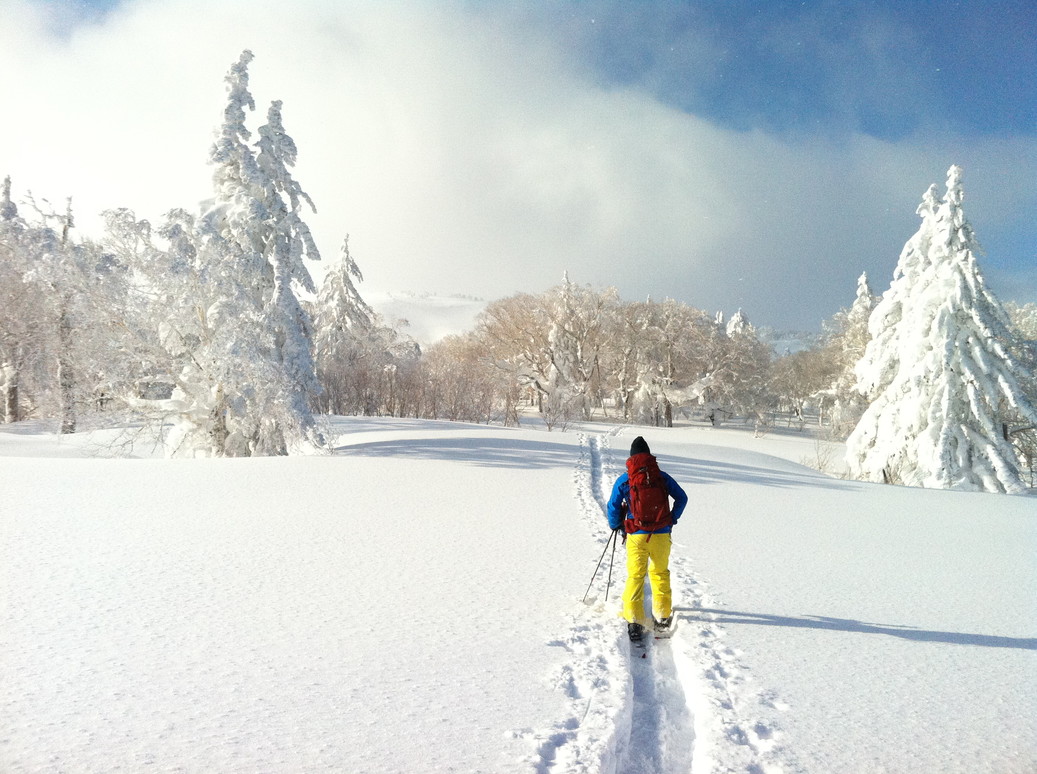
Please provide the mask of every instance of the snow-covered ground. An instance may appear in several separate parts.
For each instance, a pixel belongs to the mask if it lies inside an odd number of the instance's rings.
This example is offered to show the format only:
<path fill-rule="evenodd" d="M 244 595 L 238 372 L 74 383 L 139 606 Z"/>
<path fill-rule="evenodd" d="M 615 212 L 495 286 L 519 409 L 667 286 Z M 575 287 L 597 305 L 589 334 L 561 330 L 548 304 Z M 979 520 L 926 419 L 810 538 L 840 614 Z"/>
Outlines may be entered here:
<path fill-rule="evenodd" d="M 102 435 L 59 438 L 29 424 L 0 429 L 0 772 L 757 772 L 1030 772 L 1037 770 L 1037 505 L 1034 498 L 919 490 L 843 481 L 807 469 L 818 448 L 806 434 L 685 427 L 666 430 L 589 425 L 565 433 L 408 420 L 336 418 L 337 450 L 327 457 L 236 460 L 101 459 Z M 638 432 L 688 491 L 692 502 L 675 535 L 673 565 L 678 624 L 674 639 L 650 642 L 644 660 L 633 656 L 615 612 L 624 566 L 618 552 L 607 602 L 608 553 L 585 604 L 581 602 L 608 535 L 600 505 Z"/>

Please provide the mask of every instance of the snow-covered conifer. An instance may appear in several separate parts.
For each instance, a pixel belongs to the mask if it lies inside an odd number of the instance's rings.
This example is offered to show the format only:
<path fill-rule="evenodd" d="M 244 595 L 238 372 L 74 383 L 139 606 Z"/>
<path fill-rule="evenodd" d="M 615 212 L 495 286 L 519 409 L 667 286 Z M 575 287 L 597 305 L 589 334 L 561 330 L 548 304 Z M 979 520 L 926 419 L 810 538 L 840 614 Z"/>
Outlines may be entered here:
<path fill-rule="evenodd" d="M 858 279 L 856 296 L 851 308 L 840 310 L 826 326 L 828 333 L 828 342 L 824 350 L 839 374 L 830 388 L 821 394 L 833 403 L 831 422 L 836 434 L 843 436 L 855 426 L 865 407 L 862 396 L 856 389 L 857 378 L 854 368 L 864 355 L 869 339 L 869 320 L 878 300 L 871 290 L 866 273 L 862 273 Z"/>
<path fill-rule="evenodd" d="M 315 349 L 317 376 L 322 388 L 321 407 L 325 412 L 342 414 L 356 412 L 373 413 L 376 391 L 359 386 L 373 382 L 371 371 L 390 365 L 393 336 L 379 330 L 374 312 L 361 296 L 354 281 L 362 282 L 362 274 L 351 254 L 348 234 L 341 248 L 340 260 L 331 266 L 325 275 L 314 307 Z"/>
<path fill-rule="evenodd" d="M 18 216 L 18 211 L 16 206 L 11 197 L 11 180 L 10 176 L 6 176 L 3 182 L 2 189 L 0 189 L 0 223 L 5 224 L 5 227 L 16 220 Z"/>
<path fill-rule="evenodd" d="M 726 324 L 726 332 L 728 336 L 732 337 L 739 335 L 750 333 L 753 329 L 748 317 L 740 307 L 737 311 Z"/>
<path fill-rule="evenodd" d="M 1013 325 L 1024 339 L 1030 342 L 1037 343 L 1037 303 L 1029 303 L 1021 305 L 1013 302 L 1009 302 L 1004 305 Z"/>
<path fill-rule="evenodd" d="M 852 476 L 871 481 L 897 481 L 912 485 L 1017 493 L 1024 490 L 1016 456 L 1008 437 L 1008 422 L 1013 415 L 1028 423 L 1037 423 L 1037 412 L 1019 386 L 1019 366 L 1009 349 L 1012 339 L 1005 310 L 985 285 L 975 258 L 980 249 L 963 211 L 962 169 L 953 165 L 948 173 L 946 196 L 939 200 L 934 186 L 926 193 L 918 211 L 923 224 L 904 247 L 891 286 L 873 310 L 869 322 L 871 339 L 856 369 L 858 385 L 870 404 L 847 442 L 847 459 Z"/>
<path fill-rule="evenodd" d="M 374 312 L 361 296 L 353 280 L 363 282 L 363 276 L 349 250 L 349 239 L 348 234 L 343 242 L 340 261 L 329 268 L 325 275 L 317 298 L 314 316 L 317 337 L 316 341 L 318 356 L 334 358 L 340 345 L 350 331 L 360 331 L 370 327 L 374 320 Z"/>
<path fill-rule="evenodd" d="M 193 357 L 185 366 L 180 393 L 193 407 L 184 414 L 190 419 L 180 440 L 188 454 L 201 447 L 216 455 L 283 454 L 296 447 L 311 448 L 320 444 L 309 402 L 319 392 L 312 352 L 313 323 L 296 295 L 296 287 L 313 292 L 314 285 L 302 258 L 319 259 L 319 253 L 301 214 L 303 204 L 313 205 L 288 170 L 296 161 L 297 149 L 283 128 L 280 102 L 272 103 L 254 153 L 245 120 L 255 104 L 248 88 L 248 67 L 253 55 L 245 50 L 226 76 L 228 95 L 222 126 L 210 151 L 214 192 L 202 215 L 191 223 L 190 237 L 194 268 L 204 288 L 205 301 L 199 312 L 200 336 L 209 355 L 203 361 Z M 180 227 L 176 233 L 186 237 L 189 233 Z"/>
<path fill-rule="evenodd" d="M 868 321 L 877 302 L 876 298 L 871 289 L 865 272 L 859 276 L 855 299 L 847 314 L 843 334 L 843 348 L 850 353 L 860 349 L 860 356 L 867 345 L 868 335 Z M 850 358 L 855 361 L 860 358 Z"/>
<path fill-rule="evenodd" d="M 280 368 L 283 378 L 281 389 L 272 391 L 267 397 L 268 405 L 262 410 L 266 417 L 284 414 L 265 436 L 266 451 L 278 451 L 286 442 L 285 434 L 290 432 L 296 442 L 305 440 L 317 447 L 324 444 L 315 427 L 311 402 L 320 392 L 313 352 L 314 327 L 309 314 L 296 296 L 296 288 L 312 293 L 317 291 L 303 259 L 320 260 L 320 254 L 301 213 L 304 202 L 315 211 L 312 201 L 292 176 L 289 168 L 295 165 L 297 154 L 296 146 L 283 127 L 280 101 L 274 101 L 269 108 L 267 122 L 259 131 L 257 162 L 263 174 L 262 204 L 268 215 L 267 231 L 263 235 L 266 257 L 273 271 L 272 297 L 267 300 L 263 315 L 273 339 L 270 356 Z"/>

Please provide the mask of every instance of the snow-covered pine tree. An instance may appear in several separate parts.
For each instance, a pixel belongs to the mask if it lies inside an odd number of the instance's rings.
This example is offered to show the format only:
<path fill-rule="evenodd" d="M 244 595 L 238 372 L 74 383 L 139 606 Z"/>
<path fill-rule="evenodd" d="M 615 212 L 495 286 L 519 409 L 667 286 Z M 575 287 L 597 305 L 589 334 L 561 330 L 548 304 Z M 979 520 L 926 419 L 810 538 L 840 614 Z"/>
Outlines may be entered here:
<path fill-rule="evenodd" d="M 6 230 L 8 224 L 16 221 L 18 214 L 17 207 L 12 200 L 11 195 L 11 180 L 10 176 L 6 176 L 0 191 L 0 222 Z"/>
<path fill-rule="evenodd" d="M 1031 343 L 1037 343 L 1037 303 L 1031 302 L 1023 305 L 1013 302 L 1006 302 L 1005 306 L 1014 326 L 1025 340 Z"/>
<path fill-rule="evenodd" d="M 739 335 L 745 335 L 751 333 L 754 329 L 748 317 L 740 307 L 737 311 L 726 324 L 726 332 L 727 336 L 732 337 Z M 718 323 L 720 319 L 718 316 Z"/>
<path fill-rule="evenodd" d="M 363 282 L 363 276 L 349 250 L 349 235 L 343 242 L 340 261 L 329 268 L 324 278 L 317 298 L 314 316 L 317 333 L 317 351 L 319 355 L 333 358 L 344 336 L 351 331 L 361 331 L 372 326 L 374 322 L 374 312 L 361 296 L 353 280 Z"/>
<path fill-rule="evenodd" d="M 260 134 L 258 155 L 251 149 L 245 115 L 256 107 L 248 88 L 248 67 L 253 55 L 245 50 L 226 76 L 228 97 L 220 132 L 210 151 L 215 195 L 197 220 L 190 219 L 190 232 L 184 229 L 185 219 L 173 225 L 177 234 L 190 240 L 191 259 L 207 300 L 198 308 L 197 340 L 206 357 L 192 356 L 185 364 L 177 397 L 191 406 L 183 414 L 186 420 L 176 441 L 183 454 L 204 453 L 233 456 L 288 453 L 292 448 L 313 448 L 320 445 L 309 400 L 319 391 L 312 355 L 312 323 L 295 293 L 296 285 L 313 292 L 314 286 L 301 258 L 320 258 L 301 213 L 302 202 L 311 203 L 287 169 L 294 164 L 297 149 L 282 127 L 279 101 L 272 105 Z"/>
<path fill-rule="evenodd" d="M 273 286 L 272 272 L 265 258 L 259 233 L 265 216 L 254 195 L 265 187 L 263 177 L 249 144 L 251 134 L 245 125 L 247 112 L 256 108 L 248 87 L 248 65 L 253 57 L 247 49 L 226 75 L 227 101 L 218 135 L 208 154 L 213 170 L 214 197 L 203 205 L 203 213 L 197 218 L 184 211 L 174 211 L 162 230 L 178 260 L 188 262 L 191 271 L 180 279 L 180 292 L 195 287 L 199 296 L 189 301 L 191 312 L 175 326 L 185 346 L 180 353 L 183 363 L 173 398 L 179 405 L 180 420 L 169 439 L 171 455 L 247 456 L 253 453 L 258 435 L 257 394 L 268 384 L 276 382 L 277 375 L 264 353 L 269 347 L 267 333 L 262 324 L 262 312 Z"/>
<path fill-rule="evenodd" d="M 296 287 L 312 294 L 317 291 L 303 257 L 319 261 L 321 257 L 308 226 L 301 216 L 304 201 L 315 212 L 312 201 L 292 176 L 289 168 L 296 164 L 297 150 L 294 142 L 284 129 L 281 114 L 282 102 L 273 101 L 268 111 L 267 122 L 259 131 L 257 162 L 264 176 L 262 200 L 267 216 L 264 251 L 273 272 L 272 296 L 266 302 L 264 317 L 273 339 L 270 357 L 279 366 L 283 378 L 280 388 L 266 393 L 267 404 L 263 409 L 263 417 L 276 418 L 260 436 L 261 452 L 285 453 L 286 435 L 297 443 L 305 442 L 314 447 L 323 446 L 324 441 L 317 430 L 312 411 L 312 402 L 320 392 L 314 357 L 314 326 L 309 314 L 296 296 Z"/>
<path fill-rule="evenodd" d="M 890 287 L 872 312 L 869 322 L 871 339 L 856 369 L 859 388 L 870 404 L 847 441 L 847 459 L 851 475 L 864 480 L 897 482 L 928 487 L 1018 493 L 1026 490 L 1005 424 L 1014 413 L 1028 423 L 1037 423 L 1037 412 L 1019 386 L 1019 366 L 1009 350 L 1012 338 L 1004 308 L 985 285 L 975 258 L 980 248 L 963 212 L 962 168 L 953 165 L 948 172 L 946 196 L 938 200 L 935 185 L 926 193 L 918 212 L 922 219 L 920 230 L 906 243 Z"/>
<path fill-rule="evenodd" d="M 859 275 L 855 300 L 846 314 L 841 331 L 840 341 L 842 352 L 841 360 L 852 365 L 856 363 L 863 354 L 869 339 L 868 322 L 878 300 L 871 290 L 866 272 Z"/>
<path fill-rule="evenodd" d="M 375 326 L 375 314 L 357 290 L 354 280 L 362 282 L 362 273 L 351 255 L 348 234 L 343 243 L 339 262 L 330 266 L 323 279 L 314 309 L 315 347 L 317 375 L 323 390 L 321 402 L 322 409 L 330 413 L 347 413 L 362 409 L 355 398 L 353 386 L 366 351 L 371 343 Z"/>
<path fill-rule="evenodd" d="M 842 437 L 856 425 L 865 407 L 861 393 L 856 390 L 857 377 L 854 368 L 864 355 L 869 339 L 868 322 L 878 300 L 871 290 L 866 273 L 862 273 L 858 279 L 856 297 L 851 307 L 836 314 L 828 325 L 829 338 L 826 348 L 829 359 L 833 361 L 839 375 L 828 391 L 823 394 L 833 402 L 831 425 L 836 434 Z"/>

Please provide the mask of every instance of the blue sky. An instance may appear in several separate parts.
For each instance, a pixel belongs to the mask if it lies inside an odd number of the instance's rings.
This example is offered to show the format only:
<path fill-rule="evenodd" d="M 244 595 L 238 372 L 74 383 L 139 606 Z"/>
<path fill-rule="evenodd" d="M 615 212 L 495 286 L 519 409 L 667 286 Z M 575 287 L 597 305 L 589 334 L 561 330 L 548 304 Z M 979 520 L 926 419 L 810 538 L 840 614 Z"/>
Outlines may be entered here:
<path fill-rule="evenodd" d="M 246 45 L 254 50 L 253 89 L 258 101 L 285 100 L 287 128 L 300 145 L 299 177 L 322 211 L 313 224 L 330 259 L 345 232 L 369 283 L 381 289 L 464 293 L 492 297 L 542 289 L 558 281 L 564 269 L 578 282 L 617 287 L 624 298 L 670 295 L 709 311 L 742 308 L 760 325 L 812 328 L 852 300 L 858 274 L 866 270 L 877 293 L 887 288 L 902 245 L 917 227 L 916 206 L 929 183 L 941 184 L 951 163 L 965 167 L 966 211 L 986 252 L 980 262 L 992 287 L 1003 299 L 1037 302 L 1037 5 L 1026 2 L 488 2 L 360 2 L 304 0 L 288 5 L 265 1 L 137 0 L 131 3 L 0 0 L 0 14 L 32 29 L 43 45 L 0 55 L 0 66 L 30 80 L 45 69 L 54 101 L 64 88 L 87 128 L 76 158 L 59 166 L 79 173 L 62 178 L 51 145 L 15 164 L 11 151 L 52 130 L 47 99 L 20 126 L 0 131 L 0 161 L 16 168 L 15 185 L 77 196 L 84 206 L 168 207 L 206 196 L 205 148 L 219 114 L 223 73 Z M 165 150 L 150 157 L 151 180 L 140 180 L 137 145 L 151 135 Z M 31 89 L 6 85 L 0 97 L 16 105 Z"/>
<path fill-rule="evenodd" d="M 645 88 L 668 103 L 735 129 L 761 128 L 778 132 L 864 132 L 886 140 L 897 140 L 937 121 L 968 133 L 1037 132 L 1037 8 L 1031 0 L 1003 2 L 964 2 L 900 0 L 893 2 L 694 2 L 615 3 L 592 12 L 579 10 L 583 4 L 558 6 L 577 13 L 569 22 L 589 32 L 582 51 L 607 83 L 625 83 Z M 584 23 L 591 12 L 594 24 Z"/>

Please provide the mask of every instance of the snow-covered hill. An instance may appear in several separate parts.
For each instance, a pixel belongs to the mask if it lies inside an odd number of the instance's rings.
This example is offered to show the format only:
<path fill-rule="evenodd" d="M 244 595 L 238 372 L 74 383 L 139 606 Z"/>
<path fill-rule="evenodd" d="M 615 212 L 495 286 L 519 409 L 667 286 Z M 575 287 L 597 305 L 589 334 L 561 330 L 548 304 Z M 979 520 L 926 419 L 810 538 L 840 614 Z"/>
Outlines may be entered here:
<path fill-rule="evenodd" d="M 899 488 L 830 479 L 798 463 L 817 453 L 810 438 L 691 427 L 649 431 L 594 425 L 564 433 L 407 420 L 336 419 L 337 449 L 327 457 L 218 460 L 99 459 L 90 437 L 41 435 L 31 424 L 0 428 L 0 771 L 9 772 L 183 771 L 188 772 L 946 772 L 1006 774 L 1037 771 L 1037 512 L 1032 498 Z M 580 602 L 607 539 L 601 503 L 637 432 L 644 432 L 661 462 L 688 490 L 692 504 L 675 532 L 673 567 L 678 626 L 673 640 L 650 642 L 645 659 L 633 658 L 615 609 L 624 571 L 618 554 L 606 602 L 608 554 L 585 603 Z"/>
<path fill-rule="evenodd" d="M 458 335 L 473 329 L 478 314 L 486 307 L 487 301 L 461 296 L 443 296 L 413 293 L 364 291 L 364 300 L 389 324 L 395 325 L 398 321 L 405 320 L 407 324 L 400 327 L 401 331 L 412 338 L 424 347 L 450 335 Z"/>

